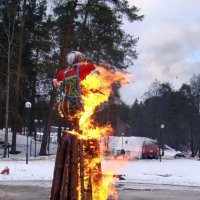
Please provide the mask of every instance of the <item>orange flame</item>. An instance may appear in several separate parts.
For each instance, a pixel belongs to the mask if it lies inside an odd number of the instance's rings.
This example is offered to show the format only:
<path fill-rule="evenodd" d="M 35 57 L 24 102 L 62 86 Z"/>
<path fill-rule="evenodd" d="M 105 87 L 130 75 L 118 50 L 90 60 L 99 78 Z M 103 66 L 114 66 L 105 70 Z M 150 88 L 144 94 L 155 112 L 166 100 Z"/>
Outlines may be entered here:
<path fill-rule="evenodd" d="M 92 150 L 94 155 L 90 156 L 85 153 L 84 158 L 84 170 L 85 178 L 84 176 L 85 187 L 84 185 L 86 191 L 89 188 L 88 184 L 91 180 L 92 188 L 92 199 L 106 200 L 111 193 L 113 193 L 115 199 L 117 199 L 116 189 L 110 184 L 113 180 L 113 176 L 111 172 L 109 176 L 103 177 L 99 174 L 98 169 L 101 168 L 101 161 L 99 141 L 100 137 L 107 135 L 108 133 L 112 133 L 112 129 L 111 124 L 100 127 L 96 125 L 93 119 L 93 115 L 96 108 L 100 106 L 104 103 L 108 101 L 112 91 L 112 85 L 114 82 L 118 82 L 121 84 L 127 84 L 127 74 L 124 72 L 116 72 L 113 70 L 107 70 L 102 67 L 96 66 L 97 73 L 92 73 L 85 78 L 81 83 L 82 95 L 82 100 L 85 109 L 76 114 L 79 121 L 79 134 L 75 131 L 70 131 L 70 133 L 77 135 L 78 139 L 83 139 L 85 142 L 83 147 L 86 153 L 88 148 Z M 80 198 L 80 192 L 79 195 Z"/>
<path fill-rule="evenodd" d="M 86 77 L 86 79 L 81 82 L 81 85 L 83 89 L 83 94 L 82 98 L 84 105 L 84 111 L 83 111 L 79 113 L 80 117 L 79 123 L 80 131 L 81 129 L 83 135 L 89 138 L 98 138 L 108 132 L 112 132 L 112 129 L 110 125 L 104 126 L 105 127 L 100 127 L 93 125 L 93 121 L 92 117 L 97 106 L 99 106 L 103 103 L 107 101 L 112 91 L 112 84 L 117 81 L 121 83 L 122 84 L 127 84 L 126 75 L 124 72 L 120 72 L 116 73 L 114 71 L 108 70 L 102 67 L 99 67 L 95 66 L 99 73 L 92 73 Z"/>

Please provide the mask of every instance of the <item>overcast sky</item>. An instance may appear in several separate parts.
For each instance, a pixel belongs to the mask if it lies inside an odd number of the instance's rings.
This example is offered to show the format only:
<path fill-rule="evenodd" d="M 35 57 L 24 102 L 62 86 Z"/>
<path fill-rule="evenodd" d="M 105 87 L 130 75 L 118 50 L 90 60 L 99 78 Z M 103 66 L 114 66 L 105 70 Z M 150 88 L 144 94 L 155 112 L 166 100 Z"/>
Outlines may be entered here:
<path fill-rule="evenodd" d="M 140 101 L 144 93 L 154 80 L 157 79 L 162 82 L 170 82 L 177 91 L 181 87 L 182 83 L 189 83 L 190 80 L 193 74 L 200 74 L 200 0 L 129 0 L 130 4 L 133 4 L 140 9 L 139 14 L 143 14 L 145 16 L 143 21 L 139 22 L 135 22 L 131 24 L 125 21 L 124 27 L 125 31 L 139 38 L 139 41 L 136 48 L 139 55 L 134 65 L 129 70 L 133 75 L 133 83 L 121 89 L 122 99 L 131 106 L 137 97 Z"/>

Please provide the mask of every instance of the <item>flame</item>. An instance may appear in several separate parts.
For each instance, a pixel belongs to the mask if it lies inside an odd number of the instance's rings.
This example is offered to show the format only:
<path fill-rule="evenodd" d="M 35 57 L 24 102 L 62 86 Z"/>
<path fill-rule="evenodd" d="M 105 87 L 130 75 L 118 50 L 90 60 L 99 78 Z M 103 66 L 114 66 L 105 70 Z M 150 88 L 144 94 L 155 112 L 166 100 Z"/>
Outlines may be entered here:
<path fill-rule="evenodd" d="M 96 109 L 101 107 L 104 103 L 108 101 L 112 91 L 112 85 L 114 82 L 118 82 L 123 85 L 128 83 L 127 80 L 127 75 L 124 71 L 116 72 L 113 70 L 108 70 L 100 66 L 96 66 L 97 72 L 92 73 L 88 75 L 85 79 L 81 81 L 82 98 L 83 104 L 84 109 L 80 111 L 76 114 L 77 119 L 79 119 L 79 128 L 78 132 L 74 130 L 69 132 L 75 135 L 80 139 L 83 140 L 84 164 L 84 187 L 85 191 L 89 190 L 92 184 L 92 199 L 97 200 L 105 200 L 112 194 L 112 199 L 117 199 L 117 192 L 112 183 L 113 179 L 113 175 L 111 172 L 109 175 L 102 177 L 101 170 L 101 161 L 100 148 L 99 141 L 100 137 L 104 137 L 113 131 L 110 124 L 103 126 L 98 126 L 94 121 L 93 116 Z M 80 190 L 80 182 L 78 190 L 79 192 L 79 199 L 81 199 Z M 91 151 L 93 153 L 87 153 Z M 80 171 L 80 165 L 79 168 Z"/>
<path fill-rule="evenodd" d="M 88 137 L 89 138 L 98 138 L 108 132 L 112 132 L 112 130 L 111 125 L 109 125 L 102 127 L 95 126 L 92 117 L 96 108 L 106 101 L 108 101 L 110 95 L 112 91 L 112 85 L 113 83 L 118 81 L 122 84 L 127 84 L 126 76 L 125 72 L 120 72 L 116 73 L 112 70 L 106 70 L 106 69 L 102 67 L 96 66 L 98 73 L 92 73 L 85 78 L 81 83 L 81 85 L 83 89 L 83 94 L 82 98 L 84 105 L 84 109 L 83 111 L 79 113 L 79 127 L 82 132 L 83 135 Z"/>

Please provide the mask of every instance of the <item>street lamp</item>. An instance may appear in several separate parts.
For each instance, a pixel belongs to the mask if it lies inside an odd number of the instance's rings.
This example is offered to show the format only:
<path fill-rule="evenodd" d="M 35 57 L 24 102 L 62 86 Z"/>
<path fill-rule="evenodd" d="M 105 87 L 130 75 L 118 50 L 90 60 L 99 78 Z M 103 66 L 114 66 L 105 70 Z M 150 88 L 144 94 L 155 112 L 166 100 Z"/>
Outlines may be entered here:
<path fill-rule="evenodd" d="M 163 124 L 161 124 L 161 129 L 164 129 L 165 125 Z"/>
<path fill-rule="evenodd" d="M 160 125 L 161 130 L 159 132 L 160 137 L 159 140 L 159 151 L 160 163 L 161 161 L 161 156 L 163 156 L 164 156 L 164 145 L 162 145 L 163 143 L 162 139 L 162 135 L 165 125 L 163 124 Z M 162 148 L 162 155 L 161 154 L 161 146 Z"/>
<path fill-rule="evenodd" d="M 123 155 L 123 159 L 124 159 L 125 151 L 123 148 L 123 139 L 124 133 L 121 133 L 122 137 L 122 144 L 121 155 Z"/>
<path fill-rule="evenodd" d="M 122 150 L 123 148 L 123 139 L 124 133 L 121 133 L 122 137 Z"/>
<path fill-rule="evenodd" d="M 25 106 L 27 110 L 27 124 L 28 128 L 27 137 L 27 141 L 26 156 L 26 164 L 28 164 L 28 137 L 30 132 L 29 121 L 29 117 L 30 113 L 29 112 L 32 106 L 33 105 L 29 102 L 27 102 L 26 101 Z"/>
<path fill-rule="evenodd" d="M 40 120 L 39 119 L 40 125 L 39 129 L 40 127 L 40 131 L 41 133 L 42 122 L 44 121 Z"/>
<path fill-rule="evenodd" d="M 35 129 L 34 137 L 35 143 L 35 151 L 34 154 L 36 158 L 36 143 L 37 129 L 38 119 L 34 119 Z"/>
<path fill-rule="evenodd" d="M 42 126 L 42 122 L 44 121 L 40 120 L 39 121 L 39 126 L 40 138 L 40 142 L 41 140 L 41 135 L 42 129 L 41 131 Z"/>
<path fill-rule="evenodd" d="M 163 124 L 161 124 L 161 137 L 162 151 L 162 156 L 164 156 L 164 139 L 163 141 L 164 135 L 163 136 L 165 125 Z"/>

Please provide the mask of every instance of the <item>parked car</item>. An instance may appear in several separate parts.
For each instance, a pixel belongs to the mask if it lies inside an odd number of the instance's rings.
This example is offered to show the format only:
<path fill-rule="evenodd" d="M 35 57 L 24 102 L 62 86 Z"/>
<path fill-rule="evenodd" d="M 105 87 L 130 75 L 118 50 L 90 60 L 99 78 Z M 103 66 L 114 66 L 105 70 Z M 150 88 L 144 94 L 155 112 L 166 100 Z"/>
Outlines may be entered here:
<path fill-rule="evenodd" d="M 184 153 L 180 152 L 178 154 L 177 152 L 174 156 L 174 158 L 185 158 L 186 157 Z"/>
<path fill-rule="evenodd" d="M 158 149 L 158 145 L 156 144 L 150 143 L 148 144 L 143 144 L 142 149 L 142 156 L 140 156 L 144 159 L 145 158 L 156 158 L 157 160 L 158 156 L 158 152 L 159 151 Z"/>

